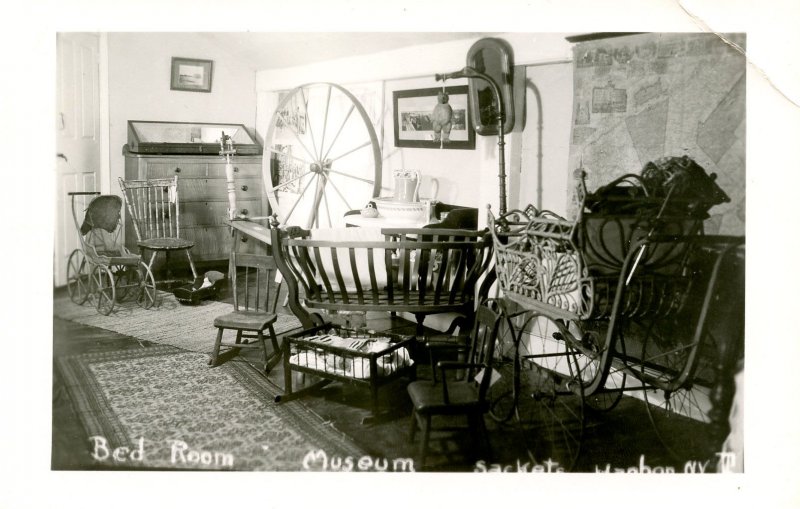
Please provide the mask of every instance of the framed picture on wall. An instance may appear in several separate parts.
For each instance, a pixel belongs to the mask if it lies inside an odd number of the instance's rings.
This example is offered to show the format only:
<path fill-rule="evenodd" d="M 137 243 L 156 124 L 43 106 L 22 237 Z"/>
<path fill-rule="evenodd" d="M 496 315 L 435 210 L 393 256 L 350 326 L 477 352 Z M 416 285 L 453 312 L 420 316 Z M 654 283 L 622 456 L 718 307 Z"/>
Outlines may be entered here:
<path fill-rule="evenodd" d="M 418 89 L 397 91 L 393 93 L 394 140 L 397 147 L 448 149 L 475 149 L 475 133 L 469 117 L 468 86 L 456 86 L 454 87 Z"/>
<path fill-rule="evenodd" d="M 211 92 L 213 67 L 213 61 L 178 57 L 173 57 L 171 67 L 171 79 L 170 90 L 202 92 Z"/>

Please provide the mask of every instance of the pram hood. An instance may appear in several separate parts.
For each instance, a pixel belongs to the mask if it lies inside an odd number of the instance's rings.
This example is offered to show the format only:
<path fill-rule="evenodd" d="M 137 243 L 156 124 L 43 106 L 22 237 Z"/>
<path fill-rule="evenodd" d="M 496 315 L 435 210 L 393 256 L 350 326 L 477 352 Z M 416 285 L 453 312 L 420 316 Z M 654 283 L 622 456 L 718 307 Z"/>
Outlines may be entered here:
<path fill-rule="evenodd" d="M 122 200 L 119 196 L 113 195 L 102 195 L 97 197 L 91 202 L 87 208 L 83 223 L 80 229 L 81 234 L 84 235 L 94 228 L 101 228 L 111 233 L 115 231 L 119 223 L 122 204 Z"/>

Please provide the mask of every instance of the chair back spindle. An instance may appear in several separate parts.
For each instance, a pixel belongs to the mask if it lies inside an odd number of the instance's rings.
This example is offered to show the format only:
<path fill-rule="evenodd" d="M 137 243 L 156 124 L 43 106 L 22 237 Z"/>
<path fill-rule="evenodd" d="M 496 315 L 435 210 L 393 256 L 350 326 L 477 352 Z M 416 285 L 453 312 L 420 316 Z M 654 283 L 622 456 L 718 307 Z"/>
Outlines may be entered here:
<path fill-rule="evenodd" d="M 233 299 L 234 311 L 244 311 L 274 313 L 277 306 L 277 291 L 273 292 L 271 286 L 275 279 L 277 268 L 274 260 L 271 256 L 231 252 L 229 271 L 229 277 Z"/>
<path fill-rule="evenodd" d="M 138 180 L 119 180 L 125 202 L 138 240 L 161 238 L 180 238 L 180 209 L 178 195 L 178 176 L 169 178 Z"/>
<path fill-rule="evenodd" d="M 467 362 L 471 365 L 468 374 L 468 380 L 474 380 L 479 371 L 483 370 L 483 375 L 480 381 L 478 395 L 479 401 L 485 401 L 488 390 L 491 383 L 491 371 L 493 367 L 495 346 L 499 330 L 501 315 L 483 304 L 477 308 L 474 330 L 471 338 L 470 357 Z"/>

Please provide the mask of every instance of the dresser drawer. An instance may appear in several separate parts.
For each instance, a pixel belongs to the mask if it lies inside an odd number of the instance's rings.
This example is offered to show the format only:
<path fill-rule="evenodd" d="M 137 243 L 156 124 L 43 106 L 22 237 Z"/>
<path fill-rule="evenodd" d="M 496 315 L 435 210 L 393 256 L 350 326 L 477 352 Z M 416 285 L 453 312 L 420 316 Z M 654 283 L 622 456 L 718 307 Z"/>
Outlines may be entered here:
<path fill-rule="evenodd" d="M 193 258 L 200 260 L 216 260 L 228 258 L 231 251 L 233 239 L 230 227 L 226 225 L 218 226 L 194 227 L 181 228 L 182 236 L 195 242 L 195 246 L 192 251 Z M 252 238 L 241 237 L 237 247 L 237 253 L 258 253 L 262 254 L 266 252 L 266 245 Z"/>
<path fill-rule="evenodd" d="M 228 217 L 228 201 L 190 202 L 182 201 L 180 204 L 180 222 L 182 226 L 224 225 Z M 242 200 L 237 202 L 237 206 L 240 214 L 248 216 L 261 216 L 262 204 L 260 200 Z"/>
<path fill-rule="evenodd" d="M 262 174 L 262 167 L 260 162 L 240 162 L 234 161 L 233 164 L 235 177 L 244 176 L 256 176 L 260 177 Z M 223 162 L 218 163 L 208 163 L 208 177 L 220 177 L 224 178 L 227 176 L 225 169 L 226 164 Z"/>
<path fill-rule="evenodd" d="M 229 226 L 225 225 L 228 215 L 228 198 L 224 158 L 217 155 L 137 155 L 125 153 L 125 178 L 129 180 L 178 177 L 179 191 L 181 236 L 196 242 L 191 254 L 197 261 L 218 261 L 227 259 L 230 253 L 232 238 Z M 234 156 L 233 160 L 237 205 L 239 214 L 246 210 L 248 216 L 263 216 L 268 210 L 262 182 L 262 156 Z M 266 248 L 255 241 L 248 241 L 237 246 L 241 252 L 266 252 Z M 126 212 L 126 243 L 136 247 L 134 229 Z"/>
<path fill-rule="evenodd" d="M 192 250 L 192 256 L 198 260 L 223 259 L 228 257 L 230 251 L 232 240 L 232 235 L 228 226 L 197 226 L 193 227 L 181 227 L 182 237 L 192 241 L 196 244 Z"/>
<path fill-rule="evenodd" d="M 242 234 L 240 234 L 236 249 L 236 253 L 267 254 L 267 245 L 260 241 Z"/>
<path fill-rule="evenodd" d="M 181 202 L 206 201 L 210 199 L 223 199 L 226 197 L 220 194 L 214 195 L 209 187 L 209 182 L 216 182 L 216 179 L 200 178 L 179 178 L 178 182 L 179 198 Z"/>
<path fill-rule="evenodd" d="M 159 162 L 148 161 L 146 165 L 146 172 L 147 178 L 164 178 L 178 175 L 179 179 L 185 177 L 204 177 L 207 173 L 207 163 L 199 162 L 173 161 L 157 161 Z"/>
<path fill-rule="evenodd" d="M 260 199 L 263 193 L 262 182 L 260 178 L 235 178 L 235 188 L 237 200 L 256 199 Z M 207 179 L 206 195 L 211 199 L 218 199 L 227 200 L 227 181 L 224 179 Z"/>

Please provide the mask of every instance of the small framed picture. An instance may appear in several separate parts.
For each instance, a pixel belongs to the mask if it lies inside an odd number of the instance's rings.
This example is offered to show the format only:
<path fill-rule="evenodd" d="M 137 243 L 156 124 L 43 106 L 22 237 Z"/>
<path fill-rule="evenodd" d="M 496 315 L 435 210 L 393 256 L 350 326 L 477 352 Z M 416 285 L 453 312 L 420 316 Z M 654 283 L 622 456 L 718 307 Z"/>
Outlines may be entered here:
<path fill-rule="evenodd" d="M 172 57 L 171 78 L 170 90 L 202 92 L 211 92 L 213 68 L 213 61 L 178 57 Z"/>
<path fill-rule="evenodd" d="M 397 91 L 393 92 L 394 138 L 396 147 L 450 149 L 475 149 L 475 132 L 469 117 L 468 86 L 446 87 L 442 95 L 442 88 L 435 88 Z M 443 127 L 441 118 L 433 113 L 438 104 L 446 102 L 449 120 Z"/>

